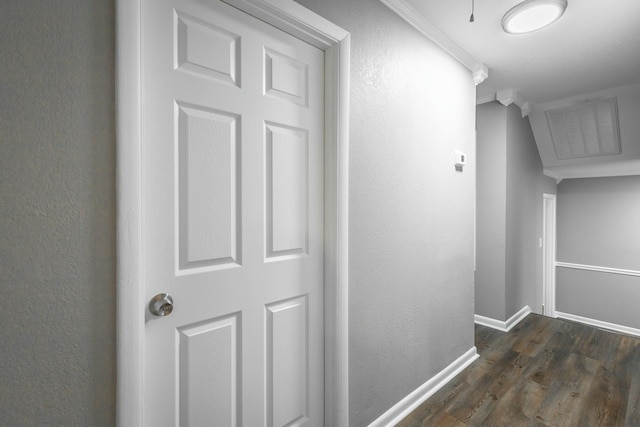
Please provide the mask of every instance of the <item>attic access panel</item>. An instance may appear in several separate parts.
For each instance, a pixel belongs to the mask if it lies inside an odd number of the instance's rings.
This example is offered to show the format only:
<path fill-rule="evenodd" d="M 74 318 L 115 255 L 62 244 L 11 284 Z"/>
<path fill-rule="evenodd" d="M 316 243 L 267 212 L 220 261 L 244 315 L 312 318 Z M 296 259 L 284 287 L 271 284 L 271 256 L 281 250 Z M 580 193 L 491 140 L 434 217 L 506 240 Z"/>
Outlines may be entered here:
<path fill-rule="evenodd" d="M 578 104 L 545 111 L 547 122 L 555 149 L 557 160 L 569 159 L 613 155 L 621 153 L 620 136 L 617 109 L 617 102 L 615 97 L 606 99 Z"/>

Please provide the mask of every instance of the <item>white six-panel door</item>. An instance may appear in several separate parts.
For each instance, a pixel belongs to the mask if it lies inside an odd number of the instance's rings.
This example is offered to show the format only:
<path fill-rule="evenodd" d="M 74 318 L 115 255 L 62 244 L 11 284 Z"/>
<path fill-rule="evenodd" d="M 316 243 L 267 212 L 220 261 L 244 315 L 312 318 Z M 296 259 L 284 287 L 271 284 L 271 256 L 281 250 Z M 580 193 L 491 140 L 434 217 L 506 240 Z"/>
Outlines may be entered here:
<path fill-rule="evenodd" d="M 144 422 L 146 426 L 323 426 L 323 249 L 323 86 L 324 52 L 217 0 L 146 0 L 142 2 L 142 229 L 144 293 L 148 301 L 156 294 L 169 293 L 174 299 L 174 311 L 166 317 L 153 316 L 147 309 L 144 345 Z"/>

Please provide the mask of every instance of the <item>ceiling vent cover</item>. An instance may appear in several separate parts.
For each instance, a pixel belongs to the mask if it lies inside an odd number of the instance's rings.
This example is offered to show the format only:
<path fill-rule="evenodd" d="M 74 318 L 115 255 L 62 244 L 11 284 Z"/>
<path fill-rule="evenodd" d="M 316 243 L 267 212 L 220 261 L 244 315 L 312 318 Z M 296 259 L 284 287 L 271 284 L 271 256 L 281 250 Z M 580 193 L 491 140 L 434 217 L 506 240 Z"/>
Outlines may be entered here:
<path fill-rule="evenodd" d="M 568 159 L 612 155 L 621 153 L 616 97 L 607 99 L 590 102 L 549 110 L 545 112 L 556 153 L 557 159 Z"/>

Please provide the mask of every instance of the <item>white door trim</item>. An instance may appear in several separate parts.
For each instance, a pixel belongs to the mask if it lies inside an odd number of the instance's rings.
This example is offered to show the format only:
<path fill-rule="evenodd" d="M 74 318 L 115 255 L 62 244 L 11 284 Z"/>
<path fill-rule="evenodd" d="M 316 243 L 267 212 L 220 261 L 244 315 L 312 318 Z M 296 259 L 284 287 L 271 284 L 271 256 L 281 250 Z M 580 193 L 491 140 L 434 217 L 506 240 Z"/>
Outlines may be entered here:
<path fill-rule="evenodd" d="M 543 193 L 543 290 L 544 315 L 551 317 L 556 317 L 556 296 L 555 287 L 556 247 L 556 195 L 553 194 Z M 551 208 L 552 214 L 548 216 L 547 207 L 548 202 Z"/>
<path fill-rule="evenodd" d="M 325 425 L 348 427 L 348 155 L 350 34 L 291 0 L 221 0 L 297 37 L 325 51 L 325 338 Z M 117 167 L 117 376 L 117 426 L 122 427 L 143 426 L 142 416 L 144 312 L 147 303 L 143 298 L 142 256 L 141 169 L 141 0 L 116 0 L 116 27 Z"/>

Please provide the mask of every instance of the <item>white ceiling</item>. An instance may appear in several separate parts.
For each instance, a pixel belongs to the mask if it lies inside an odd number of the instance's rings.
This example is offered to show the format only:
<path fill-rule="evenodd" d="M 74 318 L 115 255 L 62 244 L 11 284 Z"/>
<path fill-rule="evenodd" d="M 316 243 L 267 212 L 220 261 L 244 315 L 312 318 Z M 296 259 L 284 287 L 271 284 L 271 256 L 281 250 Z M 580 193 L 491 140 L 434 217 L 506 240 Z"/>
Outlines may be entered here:
<path fill-rule="evenodd" d="M 522 0 L 475 0 L 475 22 L 470 24 L 471 0 L 406 0 L 407 3 L 476 60 L 489 67 L 489 77 L 477 87 L 478 99 L 504 89 L 513 89 L 526 101 L 533 105 L 580 94 L 631 84 L 640 83 L 640 0 L 568 0 L 568 7 L 561 19 L 547 28 L 525 35 L 511 35 L 504 33 L 501 27 L 501 20 L 504 14 Z"/>

